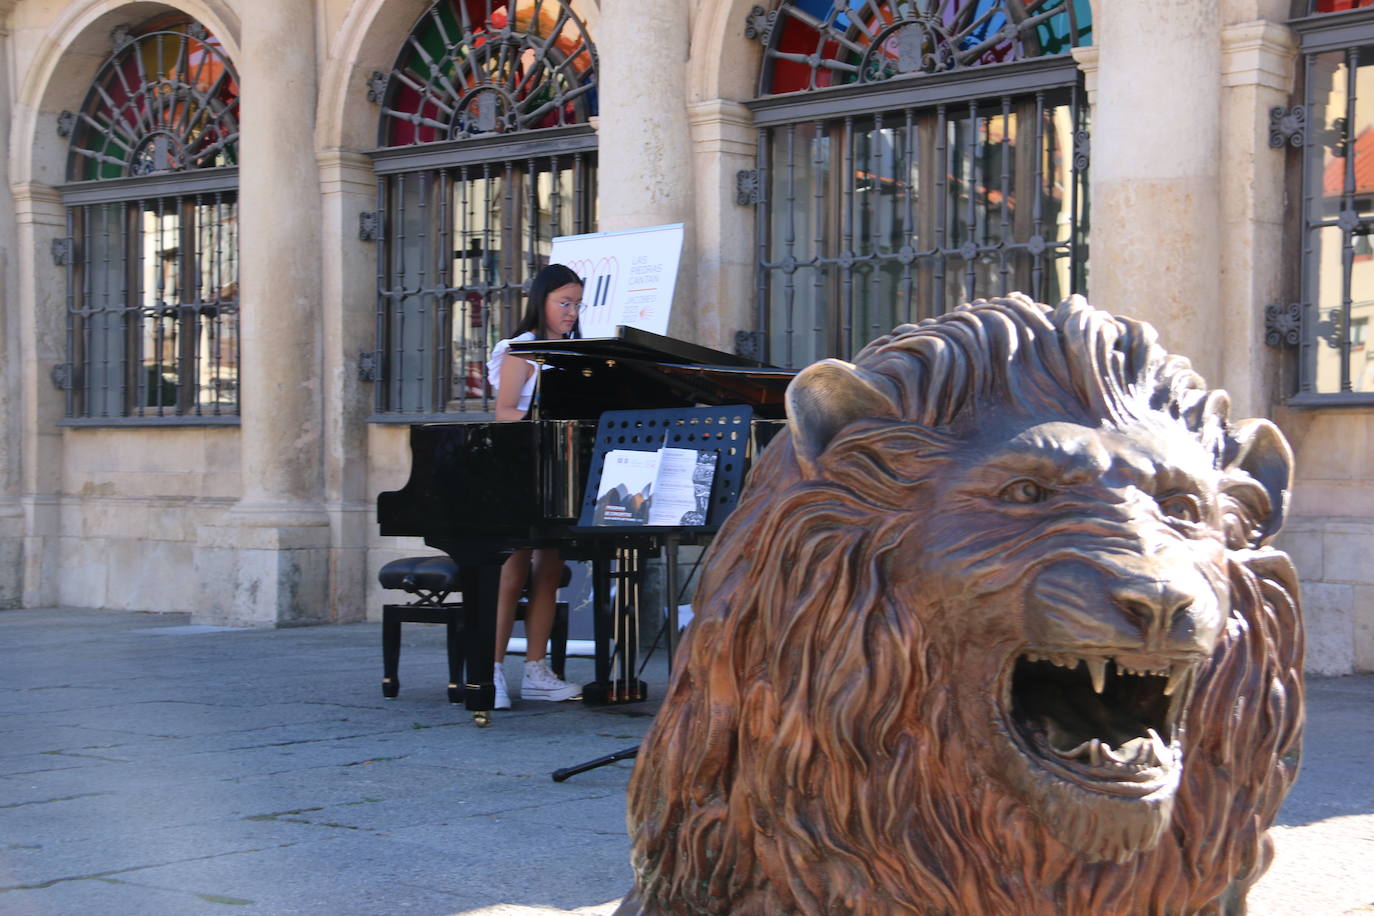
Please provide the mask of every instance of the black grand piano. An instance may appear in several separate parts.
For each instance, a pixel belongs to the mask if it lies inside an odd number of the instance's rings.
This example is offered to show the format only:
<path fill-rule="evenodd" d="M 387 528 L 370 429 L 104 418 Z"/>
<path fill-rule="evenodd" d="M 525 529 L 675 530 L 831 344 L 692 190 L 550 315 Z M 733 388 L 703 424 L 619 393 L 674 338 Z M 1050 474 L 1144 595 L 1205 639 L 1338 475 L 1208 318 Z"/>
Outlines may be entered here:
<path fill-rule="evenodd" d="M 586 526 L 584 491 L 597 449 L 597 421 L 605 411 L 658 411 L 742 405 L 752 410 L 743 465 L 783 426 L 785 389 L 795 372 L 632 328 L 620 327 L 614 337 L 514 343 L 510 350 L 543 364 L 529 420 L 507 423 L 464 421 L 419 423 L 410 427 L 411 475 L 402 490 L 380 493 L 376 506 L 382 536 L 417 536 L 458 563 L 465 608 L 476 608 L 475 631 L 463 639 L 466 656 L 463 703 L 484 724 L 495 700 L 492 679 L 496 597 L 500 566 L 512 548 L 527 546 L 557 546 L 566 558 L 593 560 L 596 680 L 583 689 L 587 702 L 622 702 L 643 699 L 642 685 L 634 678 L 634 649 L 622 636 L 628 630 L 626 568 L 667 540 L 698 543 L 718 528 L 732 504 L 689 531 L 637 528 L 598 528 Z M 619 574 L 623 583 L 613 590 L 612 579 Z M 618 659 L 620 676 L 611 670 Z"/>

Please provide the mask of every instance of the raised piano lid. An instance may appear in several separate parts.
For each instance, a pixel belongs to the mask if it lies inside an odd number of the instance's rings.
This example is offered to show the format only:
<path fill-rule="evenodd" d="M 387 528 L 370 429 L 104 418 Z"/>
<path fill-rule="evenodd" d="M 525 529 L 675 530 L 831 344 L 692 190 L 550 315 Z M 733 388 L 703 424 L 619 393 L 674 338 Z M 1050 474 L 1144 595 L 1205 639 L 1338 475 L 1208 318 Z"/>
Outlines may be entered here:
<path fill-rule="evenodd" d="M 600 410 L 620 408 L 747 404 L 762 418 L 784 417 L 784 393 L 796 370 L 783 369 L 721 351 L 621 325 L 613 337 L 527 341 L 512 343 L 511 350 L 563 371 L 563 377 L 548 385 L 548 395 L 541 395 L 542 417 L 595 416 Z"/>

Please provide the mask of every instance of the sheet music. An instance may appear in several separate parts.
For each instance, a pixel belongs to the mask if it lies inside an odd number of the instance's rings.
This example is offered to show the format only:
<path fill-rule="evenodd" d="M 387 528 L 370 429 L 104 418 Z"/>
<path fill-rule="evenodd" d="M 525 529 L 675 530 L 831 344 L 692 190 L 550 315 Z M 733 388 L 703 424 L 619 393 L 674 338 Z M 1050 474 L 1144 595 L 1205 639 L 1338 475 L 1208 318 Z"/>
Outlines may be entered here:
<path fill-rule="evenodd" d="M 606 452 L 593 519 L 593 525 L 700 526 L 706 524 L 717 458 L 716 452 L 679 448 L 662 448 L 655 451 L 613 450 Z"/>

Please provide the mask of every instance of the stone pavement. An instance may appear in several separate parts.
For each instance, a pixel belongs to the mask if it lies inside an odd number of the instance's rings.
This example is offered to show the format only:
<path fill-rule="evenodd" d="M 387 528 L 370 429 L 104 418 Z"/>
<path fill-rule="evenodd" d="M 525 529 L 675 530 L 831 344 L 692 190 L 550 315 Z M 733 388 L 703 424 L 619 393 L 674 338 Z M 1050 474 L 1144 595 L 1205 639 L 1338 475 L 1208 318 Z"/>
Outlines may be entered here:
<path fill-rule="evenodd" d="M 231 630 L 187 625 L 186 616 L 61 609 L 0 611 L 0 914 L 130 916 L 251 912 L 276 915 L 609 913 L 630 884 L 623 798 L 631 764 L 625 761 L 554 784 L 551 770 L 634 745 L 647 728 L 654 703 L 591 710 L 578 704 L 522 704 L 479 730 L 462 709 L 446 703 L 441 628 L 407 626 L 397 701 L 380 697 L 380 628 L 374 624 L 278 630 Z M 1374 676 L 1310 681 L 1308 741 L 1303 773 L 1280 818 L 1277 863 L 1250 898 L 1252 914 L 1374 913 Z M 645 673 L 653 696 L 661 697 L 667 669 L 659 652 Z M 590 680 L 590 661 L 573 659 L 569 671 L 574 680 Z"/>

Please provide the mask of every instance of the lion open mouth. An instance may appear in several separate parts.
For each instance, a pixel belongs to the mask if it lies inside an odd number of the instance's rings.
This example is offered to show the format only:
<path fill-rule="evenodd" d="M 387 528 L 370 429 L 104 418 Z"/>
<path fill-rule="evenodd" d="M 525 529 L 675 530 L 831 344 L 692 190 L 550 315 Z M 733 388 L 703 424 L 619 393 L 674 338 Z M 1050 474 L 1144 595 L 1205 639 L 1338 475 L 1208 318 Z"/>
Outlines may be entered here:
<path fill-rule="evenodd" d="M 1017 658 L 1011 672 L 1009 708 L 1015 733 L 1031 756 L 1047 769 L 1085 789 L 1119 795 L 1144 796 L 1166 784 L 1179 761 L 1179 716 L 1191 688 L 1195 663 L 1137 657 L 1089 655 L 1043 650 L 1027 652 Z"/>

